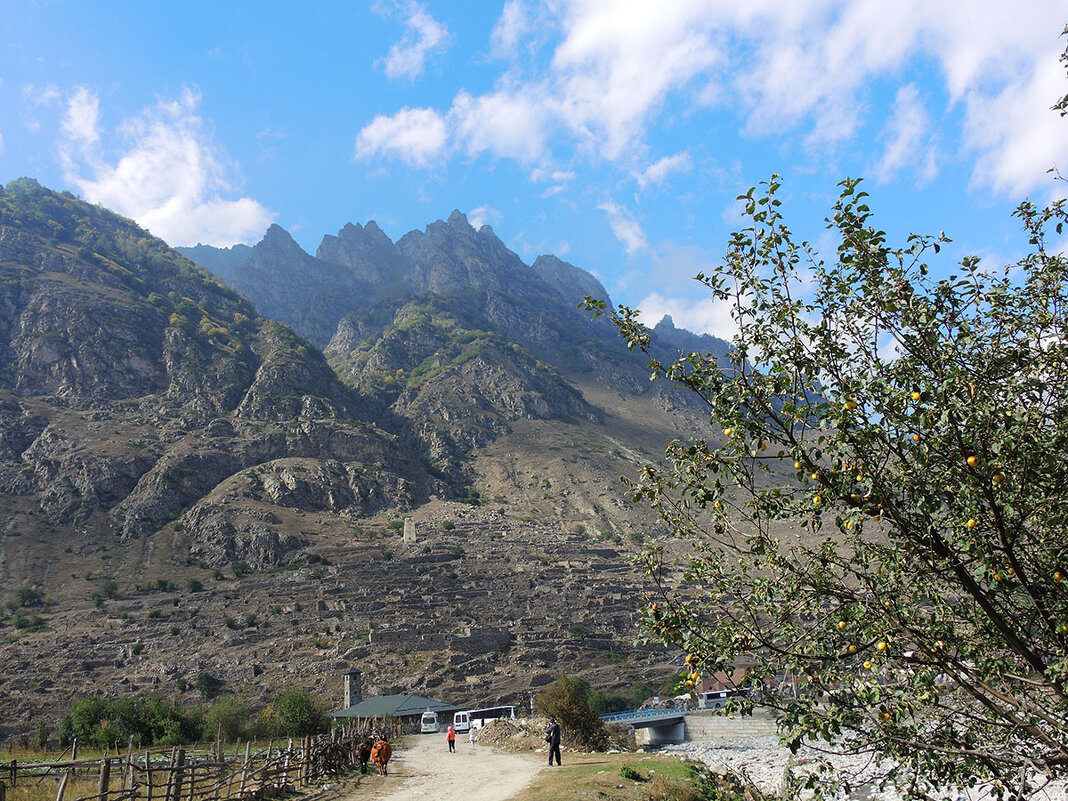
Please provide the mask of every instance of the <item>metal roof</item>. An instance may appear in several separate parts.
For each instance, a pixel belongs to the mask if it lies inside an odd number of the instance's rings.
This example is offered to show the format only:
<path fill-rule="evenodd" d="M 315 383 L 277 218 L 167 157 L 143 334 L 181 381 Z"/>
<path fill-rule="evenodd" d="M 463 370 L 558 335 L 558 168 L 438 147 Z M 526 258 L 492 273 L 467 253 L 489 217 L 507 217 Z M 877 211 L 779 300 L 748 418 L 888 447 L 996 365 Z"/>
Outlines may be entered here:
<path fill-rule="evenodd" d="M 389 695 L 370 698 L 352 706 L 332 713 L 334 718 L 361 717 L 402 717 L 419 715 L 428 710 L 436 712 L 455 711 L 462 707 L 433 700 L 422 696 L 407 694 L 405 695 Z"/>

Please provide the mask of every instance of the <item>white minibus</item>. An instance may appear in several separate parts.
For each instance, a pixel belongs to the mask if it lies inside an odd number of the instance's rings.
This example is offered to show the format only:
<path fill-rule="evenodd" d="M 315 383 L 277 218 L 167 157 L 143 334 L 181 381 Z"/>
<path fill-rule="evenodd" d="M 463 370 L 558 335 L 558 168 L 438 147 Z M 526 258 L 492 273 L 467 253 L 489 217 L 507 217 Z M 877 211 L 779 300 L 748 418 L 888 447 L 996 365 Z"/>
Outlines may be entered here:
<path fill-rule="evenodd" d="M 499 707 L 476 709 L 456 712 L 454 716 L 453 727 L 456 732 L 466 732 L 473 728 L 479 729 L 498 719 L 516 719 L 516 708 L 512 706 L 499 706 Z"/>
<path fill-rule="evenodd" d="M 435 712 L 428 710 L 422 714 L 421 721 L 421 733 L 437 733 L 440 731 L 438 718 Z"/>

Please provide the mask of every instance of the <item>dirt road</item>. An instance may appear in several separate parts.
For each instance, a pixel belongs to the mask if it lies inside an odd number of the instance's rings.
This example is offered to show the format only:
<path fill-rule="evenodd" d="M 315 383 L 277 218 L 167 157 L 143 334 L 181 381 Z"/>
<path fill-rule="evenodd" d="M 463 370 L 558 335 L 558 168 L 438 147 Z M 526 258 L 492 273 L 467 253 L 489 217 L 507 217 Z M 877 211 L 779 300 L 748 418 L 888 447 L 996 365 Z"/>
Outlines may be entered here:
<path fill-rule="evenodd" d="M 465 738 L 457 738 L 456 753 L 449 753 L 444 733 L 414 736 L 407 739 L 406 748 L 397 752 L 389 765 L 389 776 L 374 781 L 373 801 L 402 801 L 424 799 L 431 801 L 504 801 L 529 784 L 545 766 L 541 762 L 541 755 L 503 753 L 483 745 L 470 745 Z M 369 797 L 362 792 L 345 801 L 363 801 Z"/>

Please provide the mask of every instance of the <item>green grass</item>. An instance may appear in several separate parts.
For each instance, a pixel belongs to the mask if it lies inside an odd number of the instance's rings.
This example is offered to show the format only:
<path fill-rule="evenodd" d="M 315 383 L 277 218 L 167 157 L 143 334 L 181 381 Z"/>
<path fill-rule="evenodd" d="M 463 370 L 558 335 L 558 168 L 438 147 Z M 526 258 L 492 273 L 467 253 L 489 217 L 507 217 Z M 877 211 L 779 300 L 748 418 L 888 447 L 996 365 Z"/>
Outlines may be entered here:
<path fill-rule="evenodd" d="M 513 797 L 510 801 L 542 801 L 547 798 L 556 801 L 587 801 L 592 798 L 601 801 L 703 801 L 708 798 L 717 801 L 741 801 L 742 795 L 727 794 L 707 795 L 704 787 L 705 783 L 698 778 L 688 762 L 672 757 L 655 754 L 579 754 L 565 753 L 563 766 L 542 772 L 536 781 Z"/>

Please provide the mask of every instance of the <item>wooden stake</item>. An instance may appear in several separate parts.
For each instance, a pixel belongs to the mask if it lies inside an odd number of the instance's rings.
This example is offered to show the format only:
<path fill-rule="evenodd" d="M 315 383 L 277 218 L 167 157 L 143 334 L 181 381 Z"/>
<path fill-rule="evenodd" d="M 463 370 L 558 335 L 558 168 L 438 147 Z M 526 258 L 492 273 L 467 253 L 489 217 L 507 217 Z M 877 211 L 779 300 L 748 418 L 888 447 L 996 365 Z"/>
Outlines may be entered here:
<path fill-rule="evenodd" d="M 151 764 L 151 755 L 150 751 L 146 749 L 145 756 L 145 779 L 147 790 L 147 801 L 152 801 L 153 793 L 153 786 Z"/>
<path fill-rule="evenodd" d="M 180 801 L 182 794 L 183 771 L 185 759 L 185 750 L 180 748 L 177 750 L 176 765 L 174 771 L 174 784 L 173 797 L 174 801 Z"/>
<path fill-rule="evenodd" d="M 107 797 L 109 792 L 110 762 L 110 758 L 105 756 L 101 761 L 98 790 L 98 797 L 99 801 L 107 801 Z"/>
<path fill-rule="evenodd" d="M 63 774 L 58 787 L 56 801 L 63 801 L 64 793 L 71 775 L 71 771 L 67 770 Z M 4 793 L 0 792 L 0 801 L 3 801 L 2 797 Z"/>
<path fill-rule="evenodd" d="M 243 797 L 245 793 L 249 774 L 249 763 L 251 742 L 247 742 L 246 745 L 244 762 L 242 770 L 241 780 L 239 788 L 239 796 Z"/>
<path fill-rule="evenodd" d="M 132 734 L 129 738 L 127 755 L 126 760 L 126 773 L 124 779 L 123 785 L 125 789 L 133 789 L 134 771 L 132 756 L 133 737 Z"/>
<path fill-rule="evenodd" d="M 164 794 L 164 801 L 172 801 L 172 796 L 175 773 L 175 769 L 177 754 L 177 747 L 172 748 L 172 753 L 167 775 L 167 779 Z"/>

